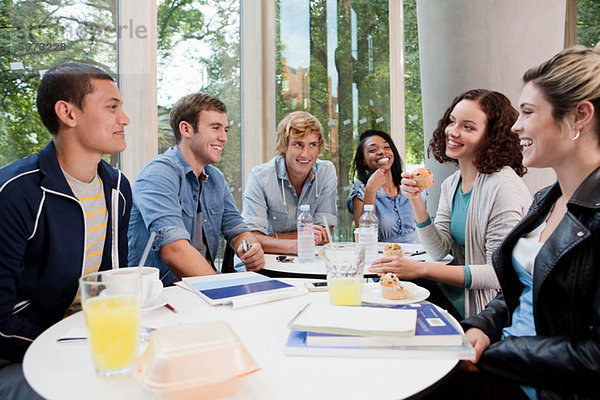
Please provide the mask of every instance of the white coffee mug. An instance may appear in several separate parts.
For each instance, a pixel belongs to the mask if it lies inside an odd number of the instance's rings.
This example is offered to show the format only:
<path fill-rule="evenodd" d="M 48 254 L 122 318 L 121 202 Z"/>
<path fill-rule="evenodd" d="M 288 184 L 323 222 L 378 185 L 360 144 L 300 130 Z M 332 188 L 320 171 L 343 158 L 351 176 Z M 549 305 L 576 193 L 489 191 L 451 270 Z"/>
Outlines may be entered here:
<path fill-rule="evenodd" d="M 160 294 L 163 288 L 163 285 L 159 278 L 159 269 L 152 267 L 129 267 L 127 268 L 120 268 L 107 271 L 108 277 L 112 276 L 116 276 L 133 273 L 142 273 L 142 296 L 141 300 L 143 305 Z"/>

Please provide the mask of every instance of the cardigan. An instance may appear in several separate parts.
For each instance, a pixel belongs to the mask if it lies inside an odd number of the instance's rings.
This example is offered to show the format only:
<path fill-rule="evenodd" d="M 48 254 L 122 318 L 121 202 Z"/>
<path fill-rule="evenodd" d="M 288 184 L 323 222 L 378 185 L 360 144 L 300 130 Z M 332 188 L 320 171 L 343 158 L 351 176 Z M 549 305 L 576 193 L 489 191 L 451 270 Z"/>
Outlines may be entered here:
<path fill-rule="evenodd" d="M 465 288 L 465 317 L 472 316 L 482 310 L 496 295 L 500 287 L 492 265 L 492 255 L 508 232 L 518 223 L 525 214 L 531 202 L 531 195 L 523 180 L 509 167 L 505 167 L 499 171 L 491 174 L 478 173 L 473 188 L 471 200 L 466 221 L 464 250 L 452 237 L 450 227 L 453 199 L 460 180 L 460 171 L 456 171 L 442 182 L 439 204 L 434 223 L 417 229 L 420 240 L 428 254 L 435 260 L 440 260 L 451 253 L 454 258 L 453 264 L 469 266 L 472 278 L 470 287 Z"/>

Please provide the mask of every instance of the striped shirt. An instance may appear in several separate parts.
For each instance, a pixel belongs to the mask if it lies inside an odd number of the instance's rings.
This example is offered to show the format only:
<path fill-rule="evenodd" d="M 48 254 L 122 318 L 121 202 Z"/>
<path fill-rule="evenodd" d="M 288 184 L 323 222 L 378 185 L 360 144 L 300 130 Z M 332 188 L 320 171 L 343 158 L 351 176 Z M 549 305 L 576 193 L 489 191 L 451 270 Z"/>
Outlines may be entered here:
<path fill-rule="evenodd" d="M 73 193 L 78 199 L 84 209 L 85 215 L 86 236 L 85 263 L 83 274 L 84 275 L 97 271 L 101 264 L 106 233 L 108 217 L 108 212 L 103 188 L 102 181 L 98 175 L 89 183 L 82 182 L 69 175 L 63 169 L 63 173 Z"/>

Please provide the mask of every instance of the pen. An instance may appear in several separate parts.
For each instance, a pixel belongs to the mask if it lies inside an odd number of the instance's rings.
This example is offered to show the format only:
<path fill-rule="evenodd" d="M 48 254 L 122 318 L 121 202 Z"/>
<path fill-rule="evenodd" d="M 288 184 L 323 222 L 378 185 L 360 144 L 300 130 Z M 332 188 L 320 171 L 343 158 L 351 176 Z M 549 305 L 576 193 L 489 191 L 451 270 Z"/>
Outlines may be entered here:
<path fill-rule="evenodd" d="M 177 311 L 173 306 L 168 303 L 166 303 L 165 306 L 167 308 L 174 313 L 177 313 Z"/>
<path fill-rule="evenodd" d="M 250 245 L 247 239 L 243 239 L 242 242 L 242 246 L 244 254 L 245 253 L 250 250 Z"/>

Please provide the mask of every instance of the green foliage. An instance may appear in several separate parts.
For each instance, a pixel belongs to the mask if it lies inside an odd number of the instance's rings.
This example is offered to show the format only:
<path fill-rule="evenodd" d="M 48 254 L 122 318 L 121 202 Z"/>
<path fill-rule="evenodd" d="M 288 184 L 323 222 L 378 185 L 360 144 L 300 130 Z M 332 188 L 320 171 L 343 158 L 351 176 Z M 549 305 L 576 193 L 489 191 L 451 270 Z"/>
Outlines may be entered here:
<path fill-rule="evenodd" d="M 338 227 L 335 235 L 348 240 L 351 236 L 352 216 L 345 211 L 345 202 L 354 179 L 350 166 L 354 157 L 358 135 L 371 127 L 390 132 L 390 93 L 388 0 L 346 0 L 336 1 L 335 17 L 327 14 L 331 0 L 310 0 L 309 4 L 310 66 L 307 76 L 300 78 L 309 85 L 308 93 L 302 92 L 302 96 L 307 98 L 309 106 L 305 108 L 320 120 L 324 128 L 324 134 L 328 147 L 321 158 L 328 159 L 335 164 L 338 175 Z M 287 76 L 284 67 L 283 51 L 285 46 L 279 33 L 279 24 L 297 24 L 302 22 L 277 20 L 277 121 L 281 120 L 286 113 L 298 109 L 304 109 L 304 103 L 293 100 L 284 84 L 300 77 Z M 328 56 L 328 50 L 331 46 L 332 32 L 336 46 L 334 57 Z M 285 0 L 276 1 L 277 8 Z M 299 52 L 303 49 L 292 49 Z"/>
<path fill-rule="evenodd" d="M 116 39 L 117 35 L 114 22 L 114 1 L 89 0 L 84 7 L 73 13 L 63 10 L 77 2 L 64 0 L 26 1 L 2 0 L 0 6 L 0 166 L 4 165 L 36 152 L 42 148 L 51 140 L 51 136 L 41 122 L 35 106 L 35 101 L 40 79 L 39 71 L 47 69 L 56 64 L 71 61 L 81 61 L 97 65 L 114 74 L 116 70 Z M 24 69 L 11 69 L 10 62 L 22 62 Z"/>
<path fill-rule="evenodd" d="M 416 0 L 404 0 L 404 41 L 405 59 L 404 63 L 405 71 L 405 133 L 406 131 L 405 141 L 407 164 L 419 164 L 423 162 L 424 158 L 424 145 L 421 91 L 419 51 L 417 19 L 416 10 Z"/>
<path fill-rule="evenodd" d="M 600 42 L 600 1 L 596 0 L 578 0 L 577 5 L 578 10 L 577 13 L 577 35 L 578 43 L 589 47 L 593 47 Z"/>
<path fill-rule="evenodd" d="M 239 0 L 161 0 L 158 7 L 158 36 L 159 66 L 167 71 L 174 48 L 187 42 L 209 50 L 209 54 L 199 57 L 190 56 L 188 61 L 206 72 L 206 85 L 199 84 L 196 91 L 215 95 L 225 103 L 228 109 L 228 119 L 233 122 L 228 134 L 228 142 L 224 149 L 221 162 L 215 165 L 222 171 L 238 205 L 241 209 L 241 190 L 242 182 L 241 169 L 240 90 L 239 23 L 240 17 Z M 174 139 L 168 123 L 169 107 L 159 105 L 159 152 L 163 151 L 169 146 L 174 145 Z"/>
<path fill-rule="evenodd" d="M 206 22 L 204 15 L 197 7 L 206 5 L 207 1 L 187 0 L 164 0 L 159 3 L 157 10 L 158 50 L 162 53 L 163 57 L 169 56 L 171 50 L 179 41 L 184 40 L 191 39 L 202 40 L 210 33 L 204 30 Z"/>

